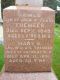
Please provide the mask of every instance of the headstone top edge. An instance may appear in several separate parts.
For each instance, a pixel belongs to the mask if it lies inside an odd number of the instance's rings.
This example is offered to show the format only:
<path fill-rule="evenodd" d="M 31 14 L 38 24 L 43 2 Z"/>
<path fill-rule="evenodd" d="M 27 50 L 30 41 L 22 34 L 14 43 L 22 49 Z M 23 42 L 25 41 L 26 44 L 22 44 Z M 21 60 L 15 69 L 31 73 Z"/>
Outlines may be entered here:
<path fill-rule="evenodd" d="M 36 10 L 49 11 L 56 11 L 48 7 L 39 7 L 27 6 L 10 6 L 4 9 L 5 10 L 15 10 L 19 9 L 28 10 Z"/>

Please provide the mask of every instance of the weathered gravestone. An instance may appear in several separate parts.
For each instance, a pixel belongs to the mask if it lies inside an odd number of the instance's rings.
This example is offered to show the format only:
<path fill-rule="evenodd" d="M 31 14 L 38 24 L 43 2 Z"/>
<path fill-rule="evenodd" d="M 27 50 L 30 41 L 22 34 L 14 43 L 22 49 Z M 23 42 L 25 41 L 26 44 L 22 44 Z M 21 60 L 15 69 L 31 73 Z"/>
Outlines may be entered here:
<path fill-rule="evenodd" d="M 51 67 L 52 53 L 53 45 L 54 29 L 54 20 L 55 14 L 54 10 L 51 9 L 47 7 L 35 7 L 21 6 L 19 7 L 13 6 L 7 8 L 6 9 L 5 7 L 3 15 L 4 23 L 4 37 L 5 53 L 5 71 L 12 72 L 32 72 L 47 71 L 51 71 Z"/>
<path fill-rule="evenodd" d="M 36 7 L 39 6 L 39 7 L 43 6 L 43 0 L 15 0 L 15 4 L 18 5 L 23 5 L 36 6 Z"/>

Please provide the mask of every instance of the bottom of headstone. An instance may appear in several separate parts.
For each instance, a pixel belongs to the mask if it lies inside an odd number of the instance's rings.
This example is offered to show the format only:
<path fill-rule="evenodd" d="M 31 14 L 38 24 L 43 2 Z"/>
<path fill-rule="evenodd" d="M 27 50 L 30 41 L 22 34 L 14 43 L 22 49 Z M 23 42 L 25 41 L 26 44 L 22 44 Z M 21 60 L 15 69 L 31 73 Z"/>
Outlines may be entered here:
<path fill-rule="evenodd" d="M 0 75 L 0 80 L 57 80 L 56 76 L 53 74 L 55 73 L 49 72 L 42 73 L 44 72 L 40 73 L 9 73 L 5 72 Z"/>

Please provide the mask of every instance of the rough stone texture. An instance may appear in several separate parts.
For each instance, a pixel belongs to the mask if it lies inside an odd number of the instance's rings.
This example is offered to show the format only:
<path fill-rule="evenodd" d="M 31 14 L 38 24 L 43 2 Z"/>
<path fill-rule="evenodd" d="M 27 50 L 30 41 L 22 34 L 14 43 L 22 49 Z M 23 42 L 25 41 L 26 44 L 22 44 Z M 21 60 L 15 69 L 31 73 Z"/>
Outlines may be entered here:
<path fill-rule="evenodd" d="M 45 73 L 5 73 L 7 72 L 3 73 L 0 77 L 0 80 L 57 80 L 57 79 L 53 73 L 47 73 L 49 72 Z"/>
<path fill-rule="evenodd" d="M 4 36 L 5 52 L 5 71 L 16 72 L 34 72 L 47 71 L 51 71 L 51 58 L 53 45 L 54 29 L 54 22 L 55 14 L 54 10 L 51 9 L 47 7 L 33 7 L 25 6 L 27 7 L 23 6 L 18 7 L 14 6 L 10 6 L 12 7 L 9 7 L 5 9 L 4 10 L 3 18 L 4 22 Z"/>

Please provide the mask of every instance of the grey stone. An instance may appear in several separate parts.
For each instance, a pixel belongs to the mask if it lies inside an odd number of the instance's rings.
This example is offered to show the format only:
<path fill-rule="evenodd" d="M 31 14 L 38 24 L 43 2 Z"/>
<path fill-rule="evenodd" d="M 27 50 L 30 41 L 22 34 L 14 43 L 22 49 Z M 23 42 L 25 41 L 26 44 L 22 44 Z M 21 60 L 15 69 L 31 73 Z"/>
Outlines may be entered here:
<path fill-rule="evenodd" d="M 6 73 L 6 72 L 2 74 L 0 78 L 0 80 L 57 80 L 57 79 L 54 74 L 55 73 L 49 72 L 42 73 L 44 72 L 40 73 Z"/>

